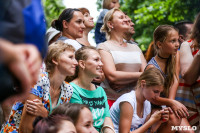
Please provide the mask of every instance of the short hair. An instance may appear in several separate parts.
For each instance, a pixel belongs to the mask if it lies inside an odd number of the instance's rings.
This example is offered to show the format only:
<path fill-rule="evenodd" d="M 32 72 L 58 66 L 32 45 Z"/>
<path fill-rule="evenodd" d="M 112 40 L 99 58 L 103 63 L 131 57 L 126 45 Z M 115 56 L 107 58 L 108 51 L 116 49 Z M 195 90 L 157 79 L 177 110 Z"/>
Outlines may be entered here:
<path fill-rule="evenodd" d="M 63 23 L 62 25 L 63 20 L 68 21 L 66 22 L 70 22 L 73 17 L 75 11 L 81 11 L 79 9 L 73 8 L 68 8 L 64 10 L 63 11 L 60 15 L 58 19 L 54 20 L 53 21 L 51 24 L 52 27 L 60 31 L 63 31 Z"/>
<path fill-rule="evenodd" d="M 56 115 L 51 115 L 45 118 L 40 117 L 36 117 L 35 121 L 33 123 L 33 132 L 31 133 L 57 133 L 60 129 L 60 125 L 61 125 L 63 121 L 68 121 L 73 123 L 72 119 L 70 117 L 63 115 L 58 114 Z"/>
<path fill-rule="evenodd" d="M 108 28 L 107 22 L 112 20 L 113 18 L 113 14 L 117 11 L 121 11 L 121 10 L 117 8 L 114 8 L 112 9 L 106 13 L 106 15 L 104 17 L 103 22 L 104 22 L 102 27 L 101 28 L 101 32 L 105 32 L 106 34 L 106 38 L 107 40 L 110 39 L 110 33 L 111 29 Z"/>
<path fill-rule="evenodd" d="M 79 8 L 80 12 L 84 15 L 85 13 L 89 13 L 90 14 L 89 10 L 86 8 Z"/>
<path fill-rule="evenodd" d="M 52 61 L 53 59 L 57 61 L 61 54 L 62 53 L 67 50 L 75 52 L 75 50 L 73 46 L 63 42 L 64 41 L 57 41 L 55 42 L 50 45 L 49 44 L 47 55 L 45 59 L 44 60 L 46 67 L 46 71 L 50 74 L 52 74 L 54 71 L 55 65 Z"/>
<path fill-rule="evenodd" d="M 76 125 L 76 124 L 78 120 L 80 115 L 80 111 L 85 108 L 89 109 L 90 110 L 88 106 L 83 104 L 75 103 L 65 103 L 61 105 L 60 105 L 55 109 L 53 110 L 52 115 L 54 115 L 58 114 L 68 116 L 72 119 L 74 124 Z"/>
<path fill-rule="evenodd" d="M 110 4 L 110 3 L 114 0 L 103 0 L 103 9 L 111 9 L 109 8 Z"/>
<path fill-rule="evenodd" d="M 187 31 L 187 27 L 184 25 L 189 24 L 193 24 L 193 22 L 191 21 L 185 20 L 183 21 L 182 21 L 175 23 L 174 27 L 175 27 L 179 30 L 179 34 L 183 35 L 184 36 L 185 36 Z"/>

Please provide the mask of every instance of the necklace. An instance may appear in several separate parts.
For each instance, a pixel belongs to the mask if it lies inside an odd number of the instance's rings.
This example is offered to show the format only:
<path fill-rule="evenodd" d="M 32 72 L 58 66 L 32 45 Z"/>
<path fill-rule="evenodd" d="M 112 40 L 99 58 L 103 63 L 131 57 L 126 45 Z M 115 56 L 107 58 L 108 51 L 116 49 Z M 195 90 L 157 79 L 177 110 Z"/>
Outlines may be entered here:
<path fill-rule="evenodd" d="M 160 59 L 168 59 L 169 57 L 168 58 L 162 57 L 158 54 L 157 54 Z"/>
<path fill-rule="evenodd" d="M 125 47 L 124 42 L 120 42 L 113 40 L 111 41 L 118 45 Z"/>

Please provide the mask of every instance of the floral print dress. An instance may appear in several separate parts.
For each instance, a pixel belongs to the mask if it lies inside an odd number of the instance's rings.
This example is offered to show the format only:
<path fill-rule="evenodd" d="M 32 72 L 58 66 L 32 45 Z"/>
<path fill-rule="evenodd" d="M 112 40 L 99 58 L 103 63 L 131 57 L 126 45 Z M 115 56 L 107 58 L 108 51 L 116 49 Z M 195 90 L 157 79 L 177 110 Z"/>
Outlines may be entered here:
<path fill-rule="evenodd" d="M 37 96 L 40 100 L 41 99 L 44 106 L 49 112 L 50 115 L 53 109 L 51 103 L 52 105 L 50 94 L 50 83 L 49 79 L 48 74 L 47 72 L 44 72 L 40 74 L 39 79 L 36 85 L 32 88 L 31 89 L 30 93 Z M 1 131 L 1 133 L 18 133 L 19 131 L 19 126 L 22 114 L 22 111 L 24 106 L 24 102 L 18 102 L 13 105 L 9 118 L 9 119 L 4 126 Z M 60 96 L 58 100 L 57 105 L 56 107 L 61 104 L 69 102 L 73 93 L 73 87 L 68 83 L 64 81 L 63 82 L 61 86 L 61 91 Z"/>

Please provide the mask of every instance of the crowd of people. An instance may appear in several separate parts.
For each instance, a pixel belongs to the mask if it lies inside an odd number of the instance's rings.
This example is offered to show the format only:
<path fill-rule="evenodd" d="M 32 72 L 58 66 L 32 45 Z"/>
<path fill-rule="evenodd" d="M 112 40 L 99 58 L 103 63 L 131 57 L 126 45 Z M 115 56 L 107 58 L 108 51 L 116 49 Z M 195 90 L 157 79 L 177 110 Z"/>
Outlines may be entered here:
<path fill-rule="evenodd" d="M 103 0 L 103 10 L 100 14 L 95 27 L 92 15 L 91 16 L 88 8 L 67 8 L 51 23 L 51 27 L 46 31 L 45 26 L 44 15 L 40 0 L 35 1 L 27 0 L 18 1 L 12 0 L 7 0 L 7 2 L 0 3 L 4 7 L 0 15 L 0 25 L 5 26 L 0 32 L 0 70 L 1 74 L 0 79 L 1 86 L 0 93 L 0 102 L 3 114 L 1 117 L 3 121 L 1 129 L 1 133 L 109 133 L 142 133 L 147 132 L 152 133 L 156 132 L 161 133 L 198 133 L 200 129 L 200 39 L 200 12 L 195 17 L 194 22 L 188 21 L 183 21 L 179 22 L 174 25 L 158 25 L 153 34 L 153 39 L 145 55 L 143 53 L 132 37 L 135 33 L 134 24 L 129 16 L 127 16 L 120 8 L 119 0 Z M 90 45 L 88 34 L 94 27 L 95 29 L 95 35 L 96 47 Z M 24 22 L 12 18 L 14 11 L 20 13 L 17 15 L 25 20 Z M 14 30 L 16 26 L 20 27 L 12 35 L 10 31 Z M 30 19 L 31 12 L 37 17 Z M 171 129 L 178 127 L 187 127 L 188 131 L 182 128 Z M 28 10 L 27 6 L 32 8 L 32 10 Z M 15 25 L 11 27 L 8 23 Z"/>

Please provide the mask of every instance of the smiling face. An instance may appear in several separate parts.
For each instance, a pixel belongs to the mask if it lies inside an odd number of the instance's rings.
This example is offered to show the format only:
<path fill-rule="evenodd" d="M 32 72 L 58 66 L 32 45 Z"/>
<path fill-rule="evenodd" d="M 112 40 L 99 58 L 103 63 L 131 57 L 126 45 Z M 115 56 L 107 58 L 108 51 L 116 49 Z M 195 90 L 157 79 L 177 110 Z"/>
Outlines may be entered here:
<path fill-rule="evenodd" d="M 102 64 L 100 55 L 99 54 L 96 50 L 90 50 L 92 49 L 88 50 L 87 51 L 87 57 L 88 57 L 84 62 L 83 60 L 84 64 L 84 68 L 85 66 L 84 71 L 84 72 L 92 77 L 95 77 L 93 78 L 97 77 L 102 74 L 102 68 L 103 64 Z"/>
<path fill-rule="evenodd" d="M 159 46 L 158 46 L 161 53 L 163 54 L 159 54 L 165 57 L 167 57 L 172 54 L 173 55 L 175 55 L 176 54 L 179 47 L 179 41 L 178 43 L 179 36 L 178 32 L 175 30 L 173 29 L 169 31 L 167 36 L 165 40 L 163 41 L 165 42 L 161 42 Z"/>
<path fill-rule="evenodd" d="M 111 22 L 110 23 L 110 28 L 118 32 L 123 32 L 128 31 L 128 30 L 130 27 L 128 23 L 128 21 L 124 13 L 120 11 L 115 11 L 113 14 L 113 18 Z"/>
<path fill-rule="evenodd" d="M 64 27 L 66 30 L 67 37 L 74 40 L 78 38 L 81 38 L 83 36 L 83 32 L 85 28 L 85 26 L 83 22 L 84 22 L 84 18 L 82 13 L 79 11 L 75 11 L 73 15 L 73 18 L 69 21 L 71 22 L 67 22 L 65 21 Z"/>
<path fill-rule="evenodd" d="M 86 28 L 93 28 L 94 26 L 93 16 L 92 18 L 88 12 L 85 12 L 84 15 L 84 24 Z"/>
<path fill-rule="evenodd" d="M 54 61 L 57 67 L 60 72 L 61 73 L 66 75 L 67 76 L 73 76 L 75 74 L 75 70 L 78 63 L 77 62 L 75 58 L 75 56 L 74 51 L 66 50 L 62 53 L 61 53 L 58 59 L 58 61 Z"/>
<path fill-rule="evenodd" d="M 64 119 L 61 123 L 59 130 L 57 133 L 77 133 L 76 130 L 76 129 L 73 123 L 69 121 L 65 120 Z"/>
<path fill-rule="evenodd" d="M 93 126 L 93 119 L 91 111 L 87 108 L 84 108 L 80 111 L 79 118 L 76 123 L 75 125 L 77 132 L 78 133 L 98 133 L 96 130 Z"/>

